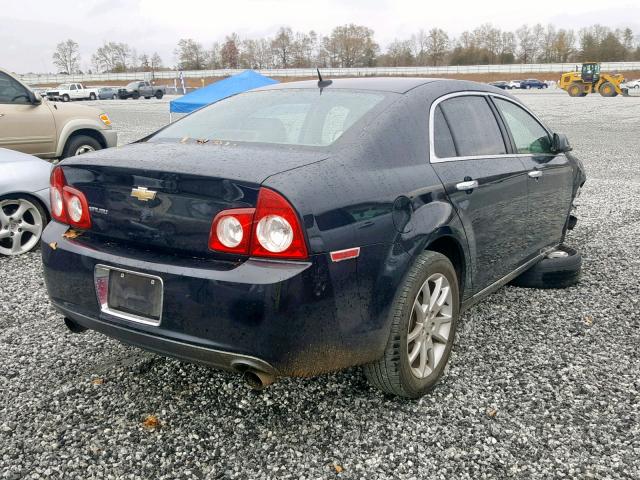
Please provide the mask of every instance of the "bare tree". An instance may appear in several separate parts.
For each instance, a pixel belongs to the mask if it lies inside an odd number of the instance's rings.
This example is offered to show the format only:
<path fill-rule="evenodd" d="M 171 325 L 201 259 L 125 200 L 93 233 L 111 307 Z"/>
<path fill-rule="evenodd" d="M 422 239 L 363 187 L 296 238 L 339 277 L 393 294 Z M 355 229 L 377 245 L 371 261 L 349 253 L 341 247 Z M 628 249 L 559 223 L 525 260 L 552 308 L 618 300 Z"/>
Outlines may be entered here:
<path fill-rule="evenodd" d="M 446 32 L 439 28 L 434 28 L 429 31 L 426 46 L 426 53 L 430 64 L 434 66 L 442 64 L 449 47 L 449 38 Z"/>
<path fill-rule="evenodd" d="M 483 50 L 483 56 L 487 63 L 492 64 L 498 62 L 502 48 L 502 34 L 501 30 L 495 27 L 491 23 L 486 23 L 474 30 L 473 34 L 477 48 Z"/>
<path fill-rule="evenodd" d="M 198 42 L 193 39 L 181 39 L 178 43 L 178 45 L 174 52 L 175 55 L 178 59 L 178 68 L 182 70 L 199 70 L 205 68 L 207 61 L 207 55 L 201 43 Z"/>
<path fill-rule="evenodd" d="M 224 43 L 221 48 L 220 54 L 221 58 L 221 63 L 223 68 L 232 68 L 234 69 L 239 67 L 240 52 L 239 47 L 240 42 L 239 37 L 236 33 L 231 33 L 233 34 L 227 36 Z"/>
<path fill-rule="evenodd" d="M 506 64 L 515 63 L 515 58 L 517 46 L 517 41 L 514 32 L 503 31 L 502 33 L 500 55 L 500 63 Z"/>
<path fill-rule="evenodd" d="M 271 46 L 274 54 L 278 61 L 278 66 L 282 68 L 288 68 L 291 63 L 291 56 L 294 42 L 292 29 L 289 27 L 280 27 L 276 35 L 271 42 Z"/>
<path fill-rule="evenodd" d="M 416 65 L 426 65 L 428 61 L 427 54 L 428 36 L 426 32 L 421 28 L 417 33 L 411 36 L 412 52 L 414 59 Z"/>
<path fill-rule="evenodd" d="M 332 66 L 347 67 L 362 67 L 375 65 L 377 55 L 379 50 L 379 46 L 374 40 L 374 34 L 373 30 L 365 26 L 361 26 L 353 24 L 349 24 L 334 28 L 330 36 L 323 39 L 323 47 Z"/>
<path fill-rule="evenodd" d="M 151 70 L 151 67 L 149 57 L 146 53 L 142 53 L 138 58 L 140 68 L 143 71 L 147 72 Z"/>
<path fill-rule="evenodd" d="M 59 71 L 69 74 L 76 73 L 79 69 L 79 63 L 80 59 L 78 43 L 71 39 L 57 44 L 56 49 L 52 56 L 53 62 Z"/>
<path fill-rule="evenodd" d="M 97 71 L 108 72 L 125 72 L 131 67 L 135 67 L 135 62 L 130 61 L 134 59 L 134 54 L 128 44 L 123 43 L 109 42 L 98 48 L 92 56 L 92 61 Z"/>
<path fill-rule="evenodd" d="M 519 43 L 519 51 L 518 51 L 520 59 L 523 63 L 533 63 L 536 59 L 539 49 L 540 41 L 544 29 L 539 23 L 533 27 L 529 27 L 528 25 L 524 25 L 517 29 L 515 33 Z"/>
<path fill-rule="evenodd" d="M 410 40 L 397 40 L 397 39 L 387 46 L 387 53 L 378 58 L 378 64 L 395 67 L 400 66 L 408 66 L 413 64 L 415 59 L 412 52 L 413 48 L 413 42 Z"/>
<path fill-rule="evenodd" d="M 150 66 L 152 70 L 153 71 L 161 69 L 163 66 L 163 62 L 161 58 L 157 52 L 153 52 L 155 53 L 151 56 L 150 62 Z"/>

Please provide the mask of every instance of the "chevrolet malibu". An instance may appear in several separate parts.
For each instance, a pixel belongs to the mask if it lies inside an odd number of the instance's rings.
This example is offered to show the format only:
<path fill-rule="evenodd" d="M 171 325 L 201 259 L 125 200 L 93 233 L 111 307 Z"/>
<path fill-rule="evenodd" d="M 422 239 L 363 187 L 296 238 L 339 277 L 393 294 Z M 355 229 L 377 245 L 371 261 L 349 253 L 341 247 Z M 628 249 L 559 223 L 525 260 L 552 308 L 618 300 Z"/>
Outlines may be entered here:
<path fill-rule="evenodd" d="M 66 159 L 51 174 L 52 221 L 43 233 L 43 263 L 49 297 L 74 333 L 90 329 L 154 352 L 243 374 L 248 384 L 259 389 L 279 376 L 309 376 L 361 364 L 370 382 L 387 393 L 415 398 L 425 394 L 441 377 L 451 351 L 460 313 L 508 282 L 521 277 L 523 286 L 568 286 L 578 280 L 578 252 L 562 245 L 568 228 L 573 228 L 572 202 L 586 178 L 564 135 L 553 133 L 520 102 L 497 88 L 465 81 L 398 78 L 371 78 L 297 82 L 271 86 L 230 97 L 200 110 L 134 144 Z"/>

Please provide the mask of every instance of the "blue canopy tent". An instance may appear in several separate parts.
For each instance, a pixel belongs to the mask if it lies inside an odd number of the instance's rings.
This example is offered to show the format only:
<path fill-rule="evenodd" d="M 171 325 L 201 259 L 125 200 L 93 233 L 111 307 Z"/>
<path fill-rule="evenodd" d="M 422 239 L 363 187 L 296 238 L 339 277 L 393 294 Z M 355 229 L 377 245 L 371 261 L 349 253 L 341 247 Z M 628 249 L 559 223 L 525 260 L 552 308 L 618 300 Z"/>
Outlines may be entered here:
<path fill-rule="evenodd" d="M 233 95 L 242 92 L 263 86 L 278 83 L 278 81 L 260 74 L 252 70 L 245 71 L 196 90 L 170 102 L 170 113 L 189 113 L 204 106 Z"/>

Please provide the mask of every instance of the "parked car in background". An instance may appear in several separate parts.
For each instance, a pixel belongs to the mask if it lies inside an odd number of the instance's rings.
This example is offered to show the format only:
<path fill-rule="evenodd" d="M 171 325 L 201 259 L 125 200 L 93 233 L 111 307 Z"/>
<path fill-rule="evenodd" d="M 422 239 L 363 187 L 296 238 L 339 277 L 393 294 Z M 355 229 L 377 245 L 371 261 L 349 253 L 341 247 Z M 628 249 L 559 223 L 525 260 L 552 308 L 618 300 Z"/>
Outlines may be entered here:
<path fill-rule="evenodd" d="M 511 88 L 508 82 L 504 81 L 494 81 L 496 82 L 491 82 L 488 84 L 504 90 L 508 89 L 512 89 Z"/>
<path fill-rule="evenodd" d="M 623 83 L 620 87 L 623 88 L 632 89 L 630 88 L 636 89 L 640 89 L 640 79 L 636 79 L 638 80 L 630 80 Z"/>
<path fill-rule="evenodd" d="M 38 245 L 43 230 L 49 219 L 49 181 L 52 165 L 48 162 L 33 156 L 1 148 L 0 150 L 0 255 L 10 256 L 22 254 L 32 250 Z"/>
<path fill-rule="evenodd" d="M 528 80 L 521 81 L 520 84 L 520 88 L 523 89 L 543 89 L 548 88 L 548 86 L 545 82 L 535 79 L 526 79 Z"/>
<path fill-rule="evenodd" d="M 97 100 L 98 96 L 98 88 L 86 88 L 80 83 L 60 84 L 57 88 L 46 91 L 47 96 L 50 100 L 68 102 L 74 100 Z"/>
<path fill-rule="evenodd" d="M 98 98 L 102 100 L 107 99 L 118 99 L 118 89 L 114 87 L 103 87 L 98 90 Z"/>
<path fill-rule="evenodd" d="M 160 99 L 165 95 L 165 87 L 152 85 L 149 81 L 135 81 L 128 84 L 126 87 L 119 90 L 119 98 L 124 99 L 132 98 L 135 99 L 142 97 L 149 99 L 153 97 Z"/>
<path fill-rule="evenodd" d="M 47 96 L 47 91 L 48 89 L 40 87 L 36 88 L 32 88 L 32 90 L 35 94 L 40 96 L 42 98 L 46 98 Z"/>
<path fill-rule="evenodd" d="M 12 149 L 44 158 L 53 158 L 66 157 L 110 147 L 117 146 L 117 133 L 112 129 L 111 122 L 107 114 L 95 108 L 82 105 L 62 104 L 44 99 L 34 93 L 25 85 L 5 71 L 0 70 L 0 147 Z"/>
<path fill-rule="evenodd" d="M 538 273 L 528 286 L 559 287 L 575 284 L 580 274 L 577 252 L 561 246 L 571 222 L 571 205 L 585 177 L 581 162 L 571 155 L 567 137 L 552 132 L 519 101 L 486 85 L 464 81 L 411 78 L 358 78 L 278 84 L 239 94 L 207 106 L 135 144 L 64 160 L 52 172 L 53 220 L 43 234 L 44 275 L 50 299 L 73 332 L 92 329 L 152 351 L 242 373 L 250 386 L 262 387 L 278 376 L 308 376 L 362 364 L 370 383 L 387 392 L 415 399 L 436 385 L 448 362 L 460 313 L 522 273 Z M 72 240 L 64 237 L 69 227 L 79 232 Z"/>
<path fill-rule="evenodd" d="M 512 80 L 508 82 L 510 89 L 520 89 L 521 87 L 522 80 Z"/>

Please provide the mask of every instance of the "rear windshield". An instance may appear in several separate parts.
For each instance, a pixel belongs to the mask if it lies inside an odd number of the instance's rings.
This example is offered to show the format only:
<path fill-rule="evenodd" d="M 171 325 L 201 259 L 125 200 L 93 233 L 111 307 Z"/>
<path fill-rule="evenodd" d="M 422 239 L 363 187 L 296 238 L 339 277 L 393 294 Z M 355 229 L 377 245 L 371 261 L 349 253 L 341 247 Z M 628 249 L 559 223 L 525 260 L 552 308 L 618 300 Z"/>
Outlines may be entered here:
<path fill-rule="evenodd" d="M 335 142 L 352 126 L 386 97 L 386 93 L 343 90 L 291 89 L 250 92 L 227 98 L 202 109 L 167 127 L 155 135 L 153 139 L 181 139 L 186 137 L 191 139 L 270 143 L 315 146 L 327 146 Z"/>

